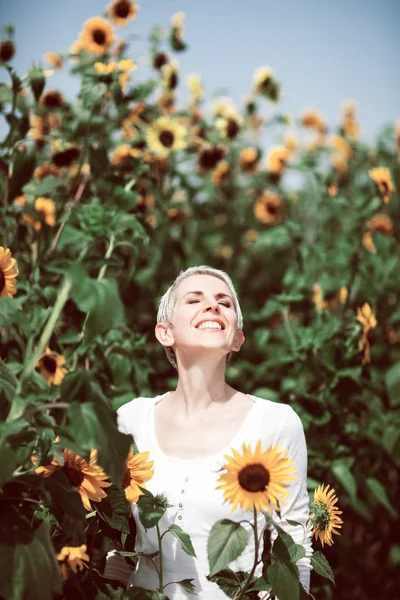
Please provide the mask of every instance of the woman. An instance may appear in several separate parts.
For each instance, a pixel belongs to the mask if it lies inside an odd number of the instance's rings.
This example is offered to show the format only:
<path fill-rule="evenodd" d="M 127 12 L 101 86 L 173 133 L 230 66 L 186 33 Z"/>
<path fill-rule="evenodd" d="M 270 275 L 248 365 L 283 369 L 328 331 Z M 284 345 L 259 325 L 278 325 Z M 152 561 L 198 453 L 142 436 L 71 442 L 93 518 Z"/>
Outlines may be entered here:
<path fill-rule="evenodd" d="M 233 513 L 229 504 L 224 504 L 222 490 L 216 489 L 220 470 L 232 448 L 241 452 L 243 443 L 251 444 L 253 450 L 257 440 L 261 438 L 263 451 L 277 444 L 286 450 L 296 469 L 297 478 L 287 487 L 290 496 L 281 511 L 281 519 L 273 515 L 298 543 L 303 542 L 303 527 L 288 525 L 286 519 L 305 524 L 309 513 L 306 483 L 307 455 L 303 429 L 299 418 L 289 406 L 275 403 L 240 392 L 225 382 L 226 363 L 232 352 L 238 352 L 244 342 L 243 321 L 238 299 L 231 280 L 225 272 L 201 265 L 182 272 L 161 299 L 155 331 L 156 337 L 165 349 L 169 360 L 178 369 L 178 384 L 176 390 L 151 398 L 137 398 L 118 409 L 119 430 L 133 435 L 139 451 L 149 451 L 154 465 L 154 475 L 146 485 L 153 494 L 165 493 L 171 505 L 160 522 L 161 534 L 174 522 L 190 535 L 197 558 L 185 554 L 174 536 L 168 534 L 163 537 L 163 561 L 164 583 L 193 578 L 198 596 L 186 594 L 178 584 L 167 585 L 165 592 L 171 600 L 182 600 L 195 597 L 205 600 L 219 600 L 227 597 L 216 584 L 208 581 L 207 538 L 213 523 L 223 518 L 252 521 L 252 514 L 239 508 Z M 131 574 L 122 556 L 116 555 L 109 557 L 105 576 L 148 589 L 157 589 L 159 576 L 149 559 L 142 559 L 136 572 Z M 137 550 L 149 553 L 158 551 L 156 528 L 145 531 L 137 517 L 137 508 L 132 506 L 138 529 Z M 309 536 L 305 542 L 307 556 L 298 562 L 303 585 L 309 589 L 311 543 Z M 250 570 L 253 562 L 254 544 L 250 543 L 244 552 L 230 567 L 235 570 Z M 259 532 L 264 524 L 264 517 L 259 514 Z M 250 532 L 250 524 L 243 524 Z"/>

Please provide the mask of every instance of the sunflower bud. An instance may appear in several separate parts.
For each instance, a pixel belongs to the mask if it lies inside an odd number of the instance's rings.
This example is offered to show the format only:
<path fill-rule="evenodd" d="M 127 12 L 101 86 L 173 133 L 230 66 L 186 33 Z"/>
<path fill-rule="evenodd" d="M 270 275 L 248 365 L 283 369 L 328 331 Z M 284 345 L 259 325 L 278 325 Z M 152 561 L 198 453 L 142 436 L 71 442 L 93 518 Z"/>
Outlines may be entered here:
<path fill-rule="evenodd" d="M 28 71 L 28 76 L 29 84 L 36 101 L 38 102 L 41 96 L 45 86 L 45 72 L 41 66 L 34 66 Z"/>

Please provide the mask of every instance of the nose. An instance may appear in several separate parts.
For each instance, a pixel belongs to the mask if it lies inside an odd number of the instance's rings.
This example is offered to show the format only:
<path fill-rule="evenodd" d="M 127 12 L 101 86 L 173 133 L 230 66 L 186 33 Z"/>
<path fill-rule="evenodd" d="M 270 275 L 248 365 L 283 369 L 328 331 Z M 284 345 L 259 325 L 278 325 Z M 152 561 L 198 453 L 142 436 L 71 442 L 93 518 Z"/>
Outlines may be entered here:
<path fill-rule="evenodd" d="M 221 311 L 220 306 L 216 299 L 206 299 L 204 304 L 203 311 L 203 312 L 212 311 L 218 313 L 222 312 Z"/>

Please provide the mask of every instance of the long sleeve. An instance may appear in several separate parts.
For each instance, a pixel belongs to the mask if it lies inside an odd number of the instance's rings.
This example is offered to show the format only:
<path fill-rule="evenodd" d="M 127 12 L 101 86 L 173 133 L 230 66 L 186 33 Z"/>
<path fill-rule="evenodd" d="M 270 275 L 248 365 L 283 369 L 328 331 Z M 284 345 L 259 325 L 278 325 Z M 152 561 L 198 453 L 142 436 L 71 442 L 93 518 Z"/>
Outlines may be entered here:
<path fill-rule="evenodd" d="M 296 480 L 291 482 L 287 490 L 290 495 L 285 504 L 281 504 L 281 519 L 275 512 L 274 519 L 287 533 L 291 535 L 295 542 L 304 546 L 306 550 L 306 555 L 296 563 L 299 569 L 301 582 L 308 592 L 310 585 L 311 555 L 312 555 L 311 534 L 309 534 L 303 542 L 304 530 L 309 514 L 309 497 L 307 489 L 307 450 L 303 427 L 300 419 L 291 407 L 287 407 L 287 414 L 277 438 L 280 450 L 287 450 L 287 456 L 291 459 L 296 470 Z M 287 519 L 298 522 L 303 525 L 294 526 L 287 523 Z M 272 543 L 278 537 L 274 527 L 271 536 Z"/>

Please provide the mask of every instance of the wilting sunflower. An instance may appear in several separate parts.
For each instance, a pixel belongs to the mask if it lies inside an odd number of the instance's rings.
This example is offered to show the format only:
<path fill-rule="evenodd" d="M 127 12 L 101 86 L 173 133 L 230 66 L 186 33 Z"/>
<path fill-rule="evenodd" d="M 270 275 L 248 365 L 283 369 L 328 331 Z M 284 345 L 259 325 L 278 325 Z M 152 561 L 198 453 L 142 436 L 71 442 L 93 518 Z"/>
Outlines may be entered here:
<path fill-rule="evenodd" d="M 255 94 L 261 95 L 267 97 L 271 101 L 276 103 L 279 99 L 280 87 L 279 83 L 276 79 L 273 71 L 270 67 L 266 66 L 260 66 L 255 72 L 253 78 L 253 86 Z"/>
<path fill-rule="evenodd" d="M 125 462 L 125 470 L 122 481 L 122 485 L 125 491 L 125 495 L 129 503 L 136 503 L 143 492 L 140 489 L 140 487 L 145 487 L 145 482 L 152 478 L 153 474 L 153 462 L 148 460 L 149 456 L 149 452 L 143 452 L 135 454 L 131 446 Z"/>
<path fill-rule="evenodd" d="M 368 231 L 363 235 L 363 245 L 371 252 L 376 254 L 377 250 L 373 240 L 372 233 L 381 233 L 385 235 L 389 236 L 393 235 L 393 221 L 387 215 L 381 214 L 377 214 L 368 221 L 367 224 Z"/>
<path fill-rule="evenodd" d="M 80 40 L 81 44 L 81 49 L 94 53 L 98 55 L 103 55 L 109 48 L 114 41 L 114 33 L 112 25 L 107 21 L 99 16 L 86 21 L 83 31 L 82 31 Z"/>
<path fill-rule="evenodd" d="M 392 194 L 394 190 L 394 187 L 389 169 L 385 167 L 378 167 L 372 169 L 368 172 L 371 178 L 375 181 L 378 186 L 379 191 L 383 198 L 385 203 L 389 203 Z"/>
<path fill-rule="evenodd" d="M 220 161 L 212 173 L 212 180 L 213 184 L 217 187 L 221 187 L 224 183 L 228 177 L 230 172 L 230 164 L 226 161 Z"/>
<path fill-rule="evenodd" d="M 10 249 L 0 246 L 0 297 L 11 297 L 16 294 L 16 278 L 18 274 L 18 269 L 15 267 L 16 261 L 12 256 Z"/>
<path fill-rule="evenodd" d="M 220 161 L 224 158 L 225 154 L 225 150 L 223 146 L 219 145 L 214 145 L 212 146 L 206 146 L 201 149 L 198 155 L 198 161 L 199 172 L 202 174 L 206 172 L 214 169 Z"/>
<path fill-rule="evenodd" d="M 57 69 L 61 69 L 64 65 L 64 61 L 63 57 L 59 54 L 55 52 L 51 51 L 50 51 L 45 54 L 44 58 L 53 68 Z"/>
<path fill-rule="evenodd" d="M 59 108 L 63 106 L 64 100 L 63 95 L 57 90 L 48 90 L 42 94 L 39 104 L 43 107 L 47 109 L 54 109 Z"/>
<path fill-rule="evenodd" d="M 220 484 L 217 488 L 224 490 L 224 502 L 231 502 L 233 513 L 239 504 L 245 512 L 255 508 L 258 512 L 264 509 L 271 513 L 271 503 L 275 510 L 279 510 L 279 503 L 285 503 L 289 494 L 286 489 L 289 482 L 296 479 L 295 470 L 292 466 L 292 462 L 286 455 L 286 451 L 280 451 L 278 445 L 263 451 L 261 445 L 261 440 L 258 440 L 254 453 L 251 452 L 250 445 L 242 444 L 242 454 L 232 448 L 233 456 L 223 455 L 227 462 L 223 467 L 223 471 L 218 480 Z"/>
<path fill-rule="evenodd" d="M 64 356 L 51 351 L 49 347 L 47 347 L 44 354 L 38 360 L 35 367 L 41 375 L 43 375 L 50 385 L 60 385 L 68 370 L 64 366 L 66 363 Z"/>
<path fill-rule="evenodd" d="M 64 546 L 57 555 L 57 558 L 63 580 L 68 580 L 70 573 L 71 569 L 75 574 L 79 571 L 83 570 L 88 565 L 84 562 L 90 560 L 90 559 L 87 553 L 87 546 L 84 544 L 78 547 L 72 547 Z"/>
<path fill-rule="evenodd" d="M 255 173 L 258 167 L 259 153 L 257 149 L 252 147 L 248 147 L 241 150 L 239 157 L 239 167 L 243 172 L 248 173 Z"/>
<path fill-rule="evenodd" d="M 54 176 L 60 179 L 61 175 L 61 172 L 59 168 L 52 164 L 46 161 L 41 165 L 34 170 L 34 176 L 38 182 L 42 181 L 44 179 L 49 176 Z"/>
<path fill-rule="evenodd" d="M 341 534 L 336 530 L 341 528 L 343 522 L 339 515 L 343 513 L 334 505 L 338 502 L 333 488 L 329 490 L 329 484 L 324 488 L 322 484 L 314 492 L 314 497 L 312 505 L 310 518 L 314 527 L 312 535 L 321 542 L 323 547 L 326 542 L 330 547 L 333 543 L 332 534 Z"/>
<path fill-rule="evenodd" d="M 348 292 L 346 287 L 342 287 L 327 294 L 323 295 L 321 287 L 319 284 L 313 284 L 313 296 L 312 298 L 315 305 L 318 310 L 324 309 L 333 312 L 337 311 L 346 301 Z"/>
<path fill-rule="evenodd" d="M 281 174 L 285 170 L 286 166 L 291 154 L 290 150 L 284 146 L 276 146 L 271 148 L 267 155 L 267 167 L 269 172 L 275 174 Z"/>
<path fill-rule="evenodd" d="M 186 145 L 186 129 L 175 120 L 169 117 L 160 117 L 147 129 L 146 136 L 146 140 L 150 150 L 163 157 L 167 157 L 172 153 L 184 149 Z"/>
<path fill-rule="evenodd" d="M 301 120 L 301 124 L 305 127 L 313 129 L 320 133 L 325 133 L 326 127 L 325 121 L 321 114 L 313 109 L 307 109 L 302 113 Z"/>
<path fill-rule="evenodd" d="M 108 13 L 109 17 L 115 24 L 120 26 L 124 26 L 130 21 L 135 19 L 140 6 L 129 0 L 114 0 L 108 7 Z"/>
<path fill-rule="evenodd" d="M 256 217 L 259 221 L 265 224 L 274 224 L 283 220 L 285 208 L 283 200 L 281 196 L 271 191 L 266 190 L 258 197 L 253 210 Z"/>
<path fill-rule="evenodd" d="M 93 449 L 90 452 L 89 462 L 80 456 L 67 449 L 63 450 L 64 465 L 61 468 L 56 458 L 54 457 L 51 464 L 37 467 L 34 472 L 39 475 L 42 474 L 46 477 L 50 476 L 57 470 L 61 469 L 65 474 L 71 486 L 79 492 L 83 504 L 87 511 L 93 510 L 90 501 L 99 502 L 106 497 L 106 493 L 103 488 L 109 487 L 111 483 L 107 481 L 108 477 L 102 468 L 96 464 L 97 458 L 97 450 Z M 37 462 L 37 458 L 33 460 L 36 457 L 32 457 L 33 462 Z"/>

